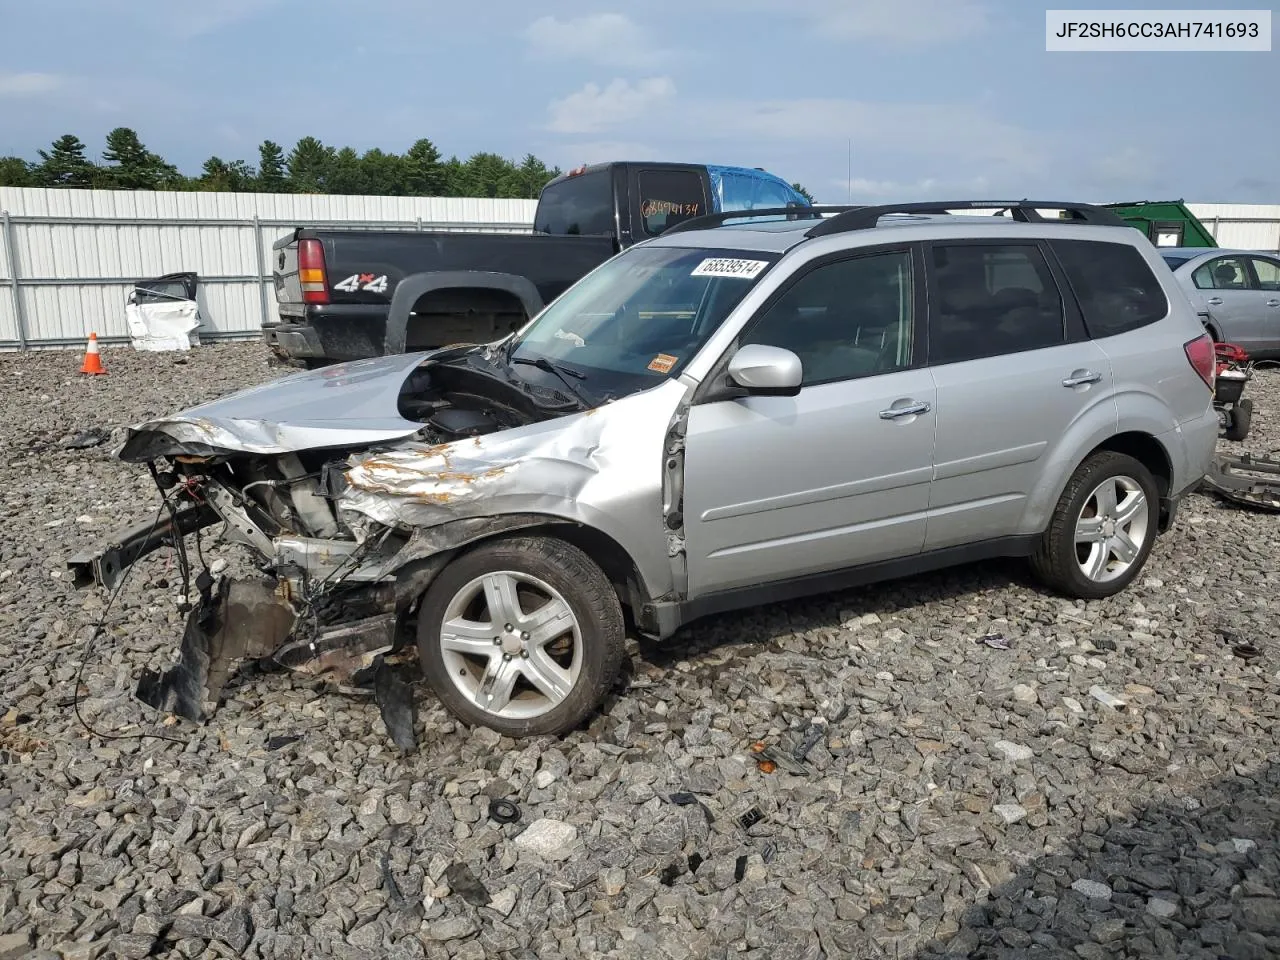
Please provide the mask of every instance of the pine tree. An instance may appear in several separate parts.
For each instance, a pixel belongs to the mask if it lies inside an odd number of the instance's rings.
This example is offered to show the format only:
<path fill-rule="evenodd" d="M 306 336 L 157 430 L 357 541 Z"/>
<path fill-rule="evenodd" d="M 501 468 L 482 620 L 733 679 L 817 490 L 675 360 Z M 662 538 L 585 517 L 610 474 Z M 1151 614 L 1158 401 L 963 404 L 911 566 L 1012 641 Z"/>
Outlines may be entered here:
<path fill-rule="evenodd" d="M 414 196 L 443 196 L 445 188 L 445 172 L 440 152 L 429 139 L 423 138 L 416 141 L 404 155 L 405 193 Z"/>
<path fill-rule="evenodd" d="M 24 160 L 18 157 L 0 157 L 0 186 L 23 187 L 36 185 L 32 167 Z"/>
<path fill-rule="evenodd" d="M 531 154 L 527 154 L 518 169 L 518 179 L 520 186 L 520 197 L 527 199 L 536 199 L 545 185 L 553 178 L 553 174 L 548 170 L 543 162 Z"/>
<path fill-rule="evenodd" d="M 173 186 L 180 177 L 176 167 L 166 162 L 159 156 L 146 149 L 135 131 L 129 128 L 117 127 L 108 134 L 103 159 L 108 163 L 94 183 L 109 188 L 154 190 Z"/>
<path fill-rule="evenodd" d="M 361 167 L 364 174 L 364 193 L 369 195 L 384 196 L 404 196 L 407 176 L 403 157 L 374 148 L 366 152 L 361 159 Z"/>
<path fill-rule="evenodd" d="M 40 150 L 41 164 L 37 167 L 35 179 L 40 186 L 86 188 L 92 185 L 96 168 L 85 156 L 85 144 L 72 134 L 66 134 L 54 141 L 49 151 Z"/>
<path fill-rule="evenodd" d="M 796 182 L 791 184 L 792 189 L 794 190 L 807 200 L 810 204 L 814 204 L 814 198 L 800 183 Z"/>
<path fill-rule="evenodd" d="M 270 140 L 265 140 L 259 147 L 258 189 L 270 193 L 282 193 L 287 191 L 288 187 L 283 150 L 280 145 Z"/>
<path fill-rule="evenodd" d="M 315 137 L 308 136 L 299 140 L 290 154 L 286 163 L 290 186 L 294 192 L 305 193 L 326 193 L 327 176 L 334 162 L 335 154 L 333 148 L 327 147 Z"/>
<path fill-rule="evenodd" d="M 360 157 L 352 147 L 344 147 L 335 154 L 328 168 L 325 180 L 325 189 L 328 193 L 342 195 L 358 195 L 367 193 L 368 180 Z"/>

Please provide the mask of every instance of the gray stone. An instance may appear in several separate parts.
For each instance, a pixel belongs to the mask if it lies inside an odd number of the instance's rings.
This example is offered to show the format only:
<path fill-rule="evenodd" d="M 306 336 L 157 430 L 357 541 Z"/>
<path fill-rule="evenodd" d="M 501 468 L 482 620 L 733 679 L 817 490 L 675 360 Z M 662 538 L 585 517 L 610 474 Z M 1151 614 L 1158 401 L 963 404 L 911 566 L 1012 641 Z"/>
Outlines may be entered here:
<path fill-rule="evenodd" d="M 1153 916 L 1163 919 L 1169 919 L 1175 916 L 1178 912 L 1178 906 L 1176 903 L 1156 897 L 1148 898 L 1146 908 L 1147 912 Z"/>
<path fill-rule="evenodd" d="M 1028 814 L 1027 810 L 1023 807 L 1017 804 L 1005 803 L 1007 804 L 998 804 L 993 808 L 995 813 L 997 813 L 1006 824 L 1014 824 L 1026 818 Z"/>
<path fill-rule="evenodd" d="M 113 954 L 131 960 L 140 960 L 153 954 L 157 949 L 159 942 L 158 937 L 137 933 L 115 935 L 110 942 L 110 948 Z"/>
<path fill-rule="evenodd" d="M 442 942 L 460 939 L 473 935 L 478 928 L 474 920 L 468 916 L 452 916 L 424 923 L 423 928 L 424 935 L 430 940 Z"/>
<path fill-rule="evenodd" d="M 1098 900 L 1111 900 L 1113 893 L 1112 888 L 1107 884 L 1087 879 L 1079 879 L 1072 883 L 1072 889 L 1089 899 Z"/>
<path fill-rule="evenodd" d="M 626 883 L 626 875 L 625 870 L 618 868 L 610 868 L 601 872 L 600 877 L 601 892 L 607 897 L 617 896 L 624 890 Z"/>
<path fill-rule="evenodd" d="M 533 822 L 515 838 L 515 845 L 548 860 L 562 860 L 568 858 L 573 852 L 577 844 L 577 828 L 562 821 L 548 818 L 543 818 Z"/>
<path fill-rule="evenodd" d="M 993 748 L 999 757 L 1010 762 L 1019 762 L 1034 759 L 1034 752 L 1030 747 L 1005 740 L 1001 740 L 993 743 Z"/>

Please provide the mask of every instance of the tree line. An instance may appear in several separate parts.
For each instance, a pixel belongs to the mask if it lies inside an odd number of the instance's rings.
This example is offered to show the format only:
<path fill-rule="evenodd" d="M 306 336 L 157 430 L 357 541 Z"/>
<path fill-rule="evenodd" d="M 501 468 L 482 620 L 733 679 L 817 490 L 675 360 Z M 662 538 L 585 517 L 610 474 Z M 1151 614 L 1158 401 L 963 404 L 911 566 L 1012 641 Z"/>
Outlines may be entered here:
<path fill-rule="evenodd" d="M 33 163 L 16 156 L 0 157 L 0 186 L 132 190 L 162 190 L 399 196 L 514 198 L 536 199 L 544 185 L 562 173 L 529 153 L 518 163 L 494 153 L 479 152 L 464 160 L 453 155 L 446 160 L 430 139 L 420 138 L 402 155 L 375 148 L 361 153 L 350 147 L 334 148 L 311 136 L 301 138 L 286 155 L 282 146 L 268 139 L 258 146 L 258 164 L 212 156 L 204 162 L 200 176 L 188 176 L 145 146 L 134 129 L 119 127 L 107 134 L 100 162 L 89 159 L 87 146 L 74 134 L 60 136 Z M 812 198 L 800 183 L 791 185 L 812 202 Z"/>
<path fill-rule="evenodd" d="M 496 154 L 481 152 L 463 160 L 453 155 L 446 160 L 430 139 L 420 138 L 402 155 L 373 148 L 362 153 L 350 147 L 335 148 L 310 135 L 299 140 L 287 154 L 281 145 L 267 139 L 259 146 L 257 164 L 213 156 L 205 161 L 199 176 L 188 176 L 144 145 L 135 131 L 121 126 L 108 133 L 100 161 L 90 159 L 86 145 L 74 134 L 60 136 L 33 163 L 16 156 L 0 157 L 0 186 L 20 186 L 95 189 L 209 191 L 443 197 L 536 198 L 544 185 L 562 172 L 529 153 L 518 163 Z"/>

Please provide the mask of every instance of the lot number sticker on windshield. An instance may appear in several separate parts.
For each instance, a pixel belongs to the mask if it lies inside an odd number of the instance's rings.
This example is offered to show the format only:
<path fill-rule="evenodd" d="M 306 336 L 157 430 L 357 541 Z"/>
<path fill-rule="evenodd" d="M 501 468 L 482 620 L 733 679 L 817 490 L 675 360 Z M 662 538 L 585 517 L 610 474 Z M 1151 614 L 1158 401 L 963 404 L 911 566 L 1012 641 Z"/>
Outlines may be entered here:
<path fill-rule="evenodd" d="M 753 279 L 768 265 L 767 261 L 752 260 L 729 258 L 711 258 L 703 260 L 699 266 L 692 271 L 691 276 L 714 276 L 733 277 L 745 279 Z"/>
<path fill-rule="evenodd" d="M 660 373 L 666 373 L 670 371 L 678 360 L 678 357 L 665 354 L 659 354 L 647 365 L 648 369 Z"/>

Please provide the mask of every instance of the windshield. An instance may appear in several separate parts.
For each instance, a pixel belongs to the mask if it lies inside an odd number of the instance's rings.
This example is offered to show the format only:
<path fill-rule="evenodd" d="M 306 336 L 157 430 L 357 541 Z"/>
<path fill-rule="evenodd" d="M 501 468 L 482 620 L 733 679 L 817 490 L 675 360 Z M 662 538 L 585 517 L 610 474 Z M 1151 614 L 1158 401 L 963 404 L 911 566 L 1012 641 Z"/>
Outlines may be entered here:
<path fill-rule="evenodd" d="M 514 370 L 522 377 L 544 383 L 557 375 L 546 369 L 548 361 L 582 388 L 583 393 L 600 400 L 626 395 L 651 386 L 665 378 L 677 375 L 778 257 L 774 252 L 639 246 L 631 248 L 590 273 L 549 305 L 533 325 L 515 340 L 508 356 Z"/>

